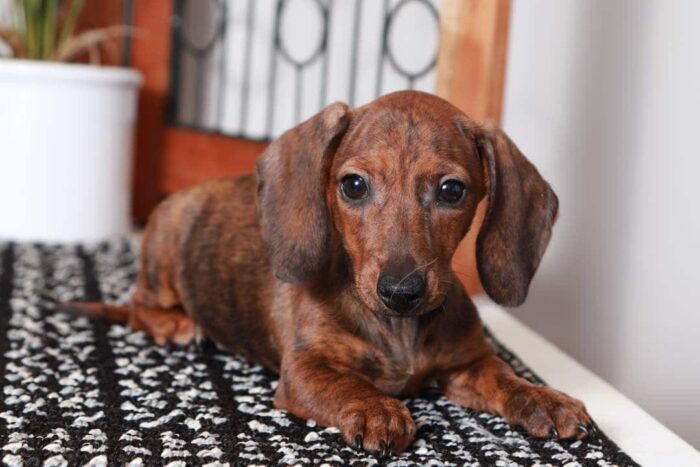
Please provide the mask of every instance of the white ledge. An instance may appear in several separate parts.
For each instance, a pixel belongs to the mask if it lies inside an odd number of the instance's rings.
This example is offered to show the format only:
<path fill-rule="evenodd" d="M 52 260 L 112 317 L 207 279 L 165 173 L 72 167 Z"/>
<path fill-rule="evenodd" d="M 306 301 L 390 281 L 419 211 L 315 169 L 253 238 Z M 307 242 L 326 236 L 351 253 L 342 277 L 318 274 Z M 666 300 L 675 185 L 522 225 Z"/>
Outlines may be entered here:
<path fill-rule="evenodd" d="M 700 466 L 700 453 L 690 445 L 606 382 L 519 321 L 506 311 L 488 301 L 478 301 L 477 305 L 484 323 L 503 344 L 517 355 L 520 359 L 549 385 L 584 401 L 589 412 L 601 429 L 626 453 L 643 466 Z"/>

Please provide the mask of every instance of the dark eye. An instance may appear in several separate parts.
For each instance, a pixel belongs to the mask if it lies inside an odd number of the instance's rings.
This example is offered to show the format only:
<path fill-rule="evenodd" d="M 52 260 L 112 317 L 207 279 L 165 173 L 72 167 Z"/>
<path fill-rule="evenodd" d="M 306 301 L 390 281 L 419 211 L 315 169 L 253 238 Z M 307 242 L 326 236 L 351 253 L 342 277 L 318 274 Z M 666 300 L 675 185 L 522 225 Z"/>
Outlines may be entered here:
<path fill-rule="evenodd" d="M 456 205 L 464 199 L 466 192 L 466 188 L 463 183 L 455 180 L 446 180 L 441 183 L 438 189 L 437 196 L 438 203 L 449 205 Z"/>
<path fill-rule="evenodd" d="M 360 200 L 367 196 L 368 188 L 366 181 L 360 175 L 351 174 L 342 178 L 341 183 L 341 191 L 346 198 L 352 200 Z"/>

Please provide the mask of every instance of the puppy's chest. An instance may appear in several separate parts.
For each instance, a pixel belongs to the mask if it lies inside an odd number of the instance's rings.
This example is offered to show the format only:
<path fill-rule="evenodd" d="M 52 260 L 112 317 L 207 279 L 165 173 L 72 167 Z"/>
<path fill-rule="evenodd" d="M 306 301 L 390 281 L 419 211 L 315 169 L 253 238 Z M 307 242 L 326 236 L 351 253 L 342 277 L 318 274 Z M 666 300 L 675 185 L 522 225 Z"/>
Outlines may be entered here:
<path fill-rule="evenodd" d="M 374 346 L 370 351 L 374 365 L 368 375 L 372 378 L 376 387 L 386 394 L 399 395 L 413 393 L 419 389 L 432 372 L 431 360 L 429 356 L 429 349 L 425 348 L 417 335 L 412 332 L 404 332 L 384 339 L 380 344 Z"/>

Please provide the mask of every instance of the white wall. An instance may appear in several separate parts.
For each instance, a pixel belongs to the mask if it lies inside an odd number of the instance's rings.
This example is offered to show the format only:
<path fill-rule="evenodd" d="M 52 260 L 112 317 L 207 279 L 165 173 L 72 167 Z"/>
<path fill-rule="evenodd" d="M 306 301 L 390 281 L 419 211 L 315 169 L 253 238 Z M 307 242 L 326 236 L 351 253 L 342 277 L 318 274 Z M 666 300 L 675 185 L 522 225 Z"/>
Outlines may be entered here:
<path fill-rule="evenodd" d="M 700 447 L 700 167 L 700 22 L 700 2 L 693 0 L 516 0 L 513 5 L 505 103 L 504 127 L 560 194 L 561 213 L 550 248 L 534 283 L 528 303 L 515 314 L 614 385 L 695 446 Z"/>

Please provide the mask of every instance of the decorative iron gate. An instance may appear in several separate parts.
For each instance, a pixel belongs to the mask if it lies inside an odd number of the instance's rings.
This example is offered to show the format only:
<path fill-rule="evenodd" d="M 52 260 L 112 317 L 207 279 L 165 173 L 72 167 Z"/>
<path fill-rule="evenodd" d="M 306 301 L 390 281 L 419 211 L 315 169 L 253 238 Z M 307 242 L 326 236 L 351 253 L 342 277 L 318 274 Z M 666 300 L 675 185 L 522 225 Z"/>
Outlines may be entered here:
<path fill-rule="evenodd" d="M 171 86 L 168 107 L 168 124 L 254 140 L 267 141 L 332 102 L 340 99 L 356 106 L 390 91 L 408 88 L 433 91 L 439 34 L 439 0 L 176 0 L 172 29 Z"/>

